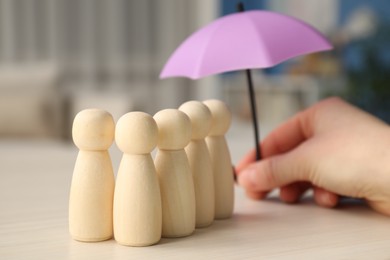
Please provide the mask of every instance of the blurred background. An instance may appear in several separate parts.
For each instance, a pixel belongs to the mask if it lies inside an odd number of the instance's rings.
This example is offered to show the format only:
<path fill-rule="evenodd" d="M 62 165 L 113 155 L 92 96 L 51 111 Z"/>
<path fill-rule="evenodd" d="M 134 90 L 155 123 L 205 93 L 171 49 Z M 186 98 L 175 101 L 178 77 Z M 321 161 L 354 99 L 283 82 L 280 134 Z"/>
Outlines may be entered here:
<path fill-rule="evenodd" d="M 153 114 L 163 108 L 175 108 L 185 101 L 217 98 L 226 101 L 233 111 L 236 124 L 241 124 L 250 130 L 250 114 L 245 75 L 238 72 L 209 77 L 195 81 L 181 78 L 160 80 L 159 73 L 170 55 L 186 37 L 196 30 L 220 16 L 235 12 L 237 1 L 201 0 L 194 1 L 168 0 L 160 1 L 148 0 L 0 0 L 0 139 L 44 139 L 69 140 L 72 121 L 75 114 L 82 109 L 95 106 L 112 112 L 116 120 L 125 113 L 132 110 L 140 110 Z M 333 51 L 303 56 L 266 70 L 254 70 L 254 80 L 258 104 L 258 114 L 262 129 L 271 129 L 298 111 L 327 96 L 338 95 L 390 122 L 390 1 L 376 0 L 332 0 L 322 1 L 300 0 L 245 0 L 245 9 L 256 9 L 271 10 L 291 15 L 307 22 L 315 27 L 329 38 L 335 46 Z"/>

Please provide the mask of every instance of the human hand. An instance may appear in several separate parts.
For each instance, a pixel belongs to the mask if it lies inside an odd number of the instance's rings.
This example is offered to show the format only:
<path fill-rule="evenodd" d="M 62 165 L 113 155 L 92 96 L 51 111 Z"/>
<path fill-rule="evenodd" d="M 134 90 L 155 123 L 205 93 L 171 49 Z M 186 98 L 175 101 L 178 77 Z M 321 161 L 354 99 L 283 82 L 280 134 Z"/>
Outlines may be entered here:
<path fill-rule="evenodd" d="M 386 215 L 390 215 L 390 127 L 386 124 L 373 116 L 349 104 L 338 98 L 331 98 L 320 102 L 312 107 L 298 114 L 272 132 L 261 144 L 261 150 L 264 158 L 256 163 L 254 150 L 247 154 L 238 165 L 236 169 L 239 184 L 243 187 L 251 198 L 260 199 L 266 197 L 267 193 L 276 188 L 280 188 L 280 200 L 290 203 L 295 203 L 308 188 L 313 187 L 315 201 L 321 206 L 330 207 L 337 205 L 340 195 L 365 199 L 373 209 Z"/>

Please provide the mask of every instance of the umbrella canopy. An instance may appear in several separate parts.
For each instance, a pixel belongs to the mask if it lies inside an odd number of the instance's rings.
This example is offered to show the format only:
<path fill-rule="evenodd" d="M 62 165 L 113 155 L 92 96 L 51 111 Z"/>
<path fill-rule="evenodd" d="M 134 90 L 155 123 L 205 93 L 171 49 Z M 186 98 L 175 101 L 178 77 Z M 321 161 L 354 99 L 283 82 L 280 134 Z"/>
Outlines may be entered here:
<path fill-rule="evenodd" d="M 175 77 L 181 76 L 195 79 L 214 74 L 230 71 L 252 68 L 267 68 L 299 55 L 331 49 L 331 44 L 314 28 L 295 18 L 269 11 L 246 11 L 225 16 L 218 19 L 194 33 L 181 44 L 172 55 L 161 72 L 160 78 Z"/>
<path fill-rule="evenodd" d="M 195 79 L 214 74 L 231 71 L 246 69 L 255 137 L 256 159 L 261 160 L 261 151 L 258 144 L 259 140 L 255 97 L 250 69 L 271 67 L 290 58 L 303 54 L 332 49 L 331 45 L 317 30 L 305 23 L 292 17 L 269 11 L 251 11 L 243 12 L 243 6 L 241 2 L 238 6 L 239 13 L 228 15 L 218 19 L 194 33 L 181 44 L 172 55 L 161 72 L 160 78 L 175 77 L 187 77 Z"/>

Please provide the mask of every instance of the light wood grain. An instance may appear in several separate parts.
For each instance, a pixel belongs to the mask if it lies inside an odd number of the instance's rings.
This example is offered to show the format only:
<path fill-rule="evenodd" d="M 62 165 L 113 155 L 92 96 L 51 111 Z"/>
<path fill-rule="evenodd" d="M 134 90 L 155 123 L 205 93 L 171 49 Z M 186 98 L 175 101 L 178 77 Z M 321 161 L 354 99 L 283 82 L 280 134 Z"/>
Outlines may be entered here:
<path fill-rule="evenodd" d="M 123 245 L 132 246 L 148 246 L 156 243 L 161 239 L 162 223 L 162 210 L 160 189 L 154 163 L 150 154 L 157 144 L 158 132 L 157 124 L 150 115 L 142 112 L 131 112 L 122 116 L 117 123 L 115 138 L 118 148 L 124 153 L 119 168 L 117 175 L 114 197 L 114 237 L 117 242 Z"/>
<path fill-rule="evenodd" d="M 195 203 L 196 207 L 195 211 L 196 215 L 196 228 L 206 227 L 212 224 L 214 220 L 215 212 L 215 196 L 214 179 L 211 160 L 207 146 L 205 141 L 202 139 L 200 140 L 194 140 L 189 143 L 185 149 L 189 162 L 192 174 L 193 181 L 194 185 L 195 197 Z"/>
<path fill-rule="evenodd" d="M 115 125 L 111 114 L 103 110 L 97 109 L 87 109 L 78 113 L 74 119 L 72 133 L 74 143 L 80 150 L 78 154 L 74 169 L 70 192 L 69 207 L 69 230 L 73 238 L 80 241 L 93 242 L 106 240 L 112 238 L 113 234 L 113 205 L 114 185 L 115 181 L 111 159 L 107 151 L 113 142 Z"/>
<path fill-rule="evenodd" d="M 187 114 L 191 121 L 192 134 L 190 143 L 184 148 L 189 162 L 193 179 L 195 193 L 196 215 L 196 228 L 206 227 L 212 224 L 215 214 L 215 194 L 213 168 L 209 152 L 205 140 L 211 129 L 212 117 L 211 112 L 206 105 L 199 101 L 188 101 L 180 106 L 179 110 Z"/>
<path fill-rule="evenodd" d="M 189 117 L 183 112 L 176 109 L 164 109 L 154 115 L 158 128 L 159 135 L 158 144 L 158 151 L 155 160 L 155 165 L 158 176 L 161 191 L 162 211 L 162 237 L 182 237 L 190 235 L 195 231 L 195 195 L 193 179 L 192 179 L 190 166 L 184 149 L 191 139 L 191 122 Z"/>
<path fill-rule="evenodd" d="M 235 189 L 235 205 L 233 217 L 227 220 L 216 221 L 208 228 L 196 229 L 193 235 L 185 238 L 171 239 L 162 239 L 157 245 L 143 248 L 132 248 L 119 245 L 113 240 L 96 243 L 83 243 L 72 240 L 68 231 L 68 206 L 69 190 L 74 163 L 77 156 L 77 149 L 71 144 L 52 142 L 0 141 L 0 259 L 225 259 L 390 259 L 390 219 L 374 212 L 360 203 L 342 203 L 338 209 L 332 210 L 320 208 L 313 203 L 309 194 L 303 202 L 297 205 L 287 205 L 279 202 L 274 193 L 271 199 L 264 201 L 254 201 L 247 199 L 240 188 Z M 231 146 L 234 163 L 249 148 L 252 142 L 251 128 L 244 125 L 234 127 L 226 139 Z M 110 149 L 115 173 L 118 166 L 122 153 L 114 147 Z"/>
<path fill-rule="evenodd" d="M 214 179 L 215 203 L 215 219 L 226 219 L 232 217 L 234 206 L 234 184 L 232 163 L 229 148 L 226 141 L 225 136 L 231 125 L 232 114 L 226 104 L 219 100 L 212 99 L 204 101 L 204 103 L 209 109 L 212 115 L 211 126 L 209 133 L 205 140 L 209 151 Z"/>

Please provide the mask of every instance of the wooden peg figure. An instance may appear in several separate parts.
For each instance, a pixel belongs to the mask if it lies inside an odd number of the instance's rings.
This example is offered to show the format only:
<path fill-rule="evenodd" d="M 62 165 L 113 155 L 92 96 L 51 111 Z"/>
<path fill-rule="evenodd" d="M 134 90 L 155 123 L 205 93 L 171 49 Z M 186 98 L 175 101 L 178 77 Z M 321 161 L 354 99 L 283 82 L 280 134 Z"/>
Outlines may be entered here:
<path fill-rule="evenodd" d="M 77 114 L 74 120 L 72 132 L 73 139 L 75 144 L 80 150 L 78 154 L 74 169 L 70 193 L 69 208 L 69 228 L 71 236 L 76 240 L 90 242 L 110 239 L 113 235 L 113 217 L 112 219 L 114 186 L 115 181 L 111 161 L 108 150 L 114 140 L 115 123 L 110 113 L 99 109 L 88 109 L 82 111 Z"/>
<path fill-rule="evenodd" d="M 162 200 L 162 237 L 182 237 L 192 234 L 195 228 L 195 198 L 194 185 L 188 160 L 184 148 L 189 143 L 191 136 L 191 122 L 186 114 L 176 109 L 165 109 L 154 115 L 159 130 L 158 147 L 159 148 L 155 160 L 155 164 L 160 184 Z"/>
<path fill-rule="evenodd" d="M 212 116 L 212 126 L 206 141 L 209 151 L 213 167 L 215 191 L 215 219 L 224 219 L 229 218 L 232 216 L 234 205 L 234 181 L 232 165 L 230 154 L 225 137 L 225 135 L 229 128 L 231 123 L 231 114 L 227 106 L 222 101 L 216 100 L 208 100 L 203 103 L 210 109 Z"/>
<path fill-rule="evenodd" d="M 211 160 L 205 140 L 205 138 L 208 134 L 211 128 L 211 122 L 212 116 L 208 107 L 201 102 L 197 101 L 188 101 L 180 106 L 179 110 L 183 111 L 190 118 L 192 127 L 192 135 L 190 143 L 186 146 L 185 150 L 190 164 L 195 190 L 196 212 L 196 227 L 199 228 L 208 226 L 213 223 L 215 212 L 214 178 L 213 174 Z"/>
<path fill-rule="evenodd" d="M 157 144 L 158 136 L 158 130 L 155 120 L 149 115 L 142 112 L 131 112 L 124 115 L 118 120 L 115 137 L 117 145 L 120 150 L 124 152 L 120 165 L 117 176 L 114 199 L 114 234 L 116 241 L 120 244 L 128 246 L 148 246 L 156 243 L 161 239 L 162 223 L 162 217 L 161 198 L 159 184 L 154 164 L 150 154 Z"/>

